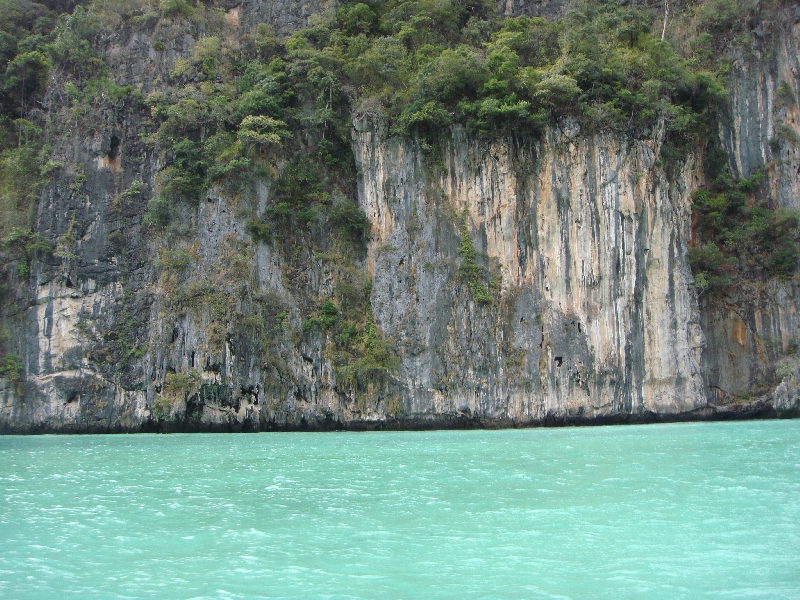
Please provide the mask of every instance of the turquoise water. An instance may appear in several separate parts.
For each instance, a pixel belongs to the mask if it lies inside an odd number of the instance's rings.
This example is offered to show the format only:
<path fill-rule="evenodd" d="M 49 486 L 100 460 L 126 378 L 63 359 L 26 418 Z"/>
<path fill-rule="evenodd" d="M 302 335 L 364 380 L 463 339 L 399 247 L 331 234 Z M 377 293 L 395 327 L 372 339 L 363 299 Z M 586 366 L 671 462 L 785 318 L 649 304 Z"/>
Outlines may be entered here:
<path fill-rule="evenodd" d="M 562 429 L 380 433 L 279 433 L 232 435 L 177 435 L 0 437 L 0 598 L 10 598 L 624 598 L 800 598 L 800 420 Z"/>

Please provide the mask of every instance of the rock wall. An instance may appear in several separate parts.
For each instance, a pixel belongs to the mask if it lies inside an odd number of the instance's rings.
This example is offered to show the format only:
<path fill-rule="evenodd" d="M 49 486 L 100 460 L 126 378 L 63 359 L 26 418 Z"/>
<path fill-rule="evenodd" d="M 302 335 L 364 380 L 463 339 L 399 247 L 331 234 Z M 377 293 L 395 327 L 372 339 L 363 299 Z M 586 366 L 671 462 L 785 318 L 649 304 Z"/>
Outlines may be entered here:
<path fill-rule="evenodd" d="M 762 23 L 753 33 L 750 47 L 740 51 L 733 63 L 730 75 L 730 105 L 727 119 L 723 123 L 721 137 L 731 161 L 731 171 L 746 178 L 759 170 L 765 174 L 757 197 L 766 199 L 772 207 L 800 210 L 800 149 L 796 141 L 800 128 L 800 111 L 796 100 L 800 97 L 800 7 L 787 6 L 775 14 L 773 20 Z M 707 339 L 702 366 L 712 401 L 755 396 L 766 393 L 780 381 L 775 368 L 784 365 L 784 374 L 795 369 L 797 345 L 800 334 L 800 287 L 794 279 L 747 290 L 733 297 L 712 301 L 702 300 L 701 325 Z"/>
<path fill-rule="evenodd" d="M 351 274 L 371 276 L 370 307 L 378 328 L 395 344 L 400 366 L 359 396 L 338 383 L 326 334 L 302 331 L 314 299 L 331 297 L 343 269 L 325 258 L 326 249 L 301 248 L 291 257 L 245 234 L 248 211 L 262 213 L 281 162 L 274 164 L 273 176 L 249 182 L 243 195 L 212 188 L 196 209 L 181 208 L 186 229 L 171 241 L 150 236 L 142 223 L 162 162 L 146 144 L 139 107 L 124 104 L 91 116 L 91 126 L 77 125 L 52 151 L 66 166 L 44 190 L 36 214 L 36 231 L 59 247 L 61 254 L 35 264 L 29 281 L 12 280 L 22 312 L 15 316 L 10 333 L 23 356 L 23 382 L 0 381 L 0 432 L 238 430 L 317 428 L 516 426 L 555 423 L 619 422 L 796 414 L 798 405 L 796 348 L 800 291 L 794 282 L 771 283 L 755 295 L 711 302 L 696 293 L 685 255 L 693 239 L 690 193 L 703 184 L 700 156 L 691 155 L 667 172 L 658 160 L 658 143 L 585 132 L 568 120 L 535 139 L 517 136 L 488 145 L 457 127 L 442 135 L 438 148 L 390 138 L 379 117 L 355 117 L 351 141 L 358 171 L 358 201 L 373 225 L 366 256 L 352 260 Z M 745 176 L 762 167 L 767 175 L 760 193 L 779 206 L 800 210 L 800 157 L 784 125 L 798 132 L 798 107 L 776 92 L 784 82 L 800 99 L 798 10 L 787 8 L 787 17 L 754 39 L 753 54 L 739 58 L 731 73 L 731 117 L 721 131 L 736 172 Z M 162 84 L 176 60 L 190 54 L 199 33 L 183 24 L 106 31 L 99 42 L 112 69 L 146 95 Z M 281 36 L 307 23 L 319 4 L 258 2 L 231 5 L 219 26 L 232 43 L 260 22 L 270 22 Z M 263 304 L 271 304 L 283 320 L 264 324 L 268 343 L 258 346 L 240 330 Z M 192 255 L 191 268 L 167 272 L 160 266 L 171 243 Z M 169 376 L 187 377 L 187 394 L 170 397 Z M 528 6 L 530 14 L 563 10 L 555 0 Z M 196 294 L 180 307 L 174 300 L 178 289 Z M 214 312 L 221 293 L 228 313 Z M 54 111 L 63 99 L 49 95 Z M 127 193 L 138 180 L 141 190 Z"/>
<path fill-rule="evenodd" d="M 421 149 L 387 138 L 374 124 L 360 123 L 355 138 L 356 156 L 363 173 L 360 197 L 374 228 L 369 257 L 373 278 L 373 309 L 381 327 L 395 335 L 404 351 L 399 380 L 408 399 L 407 412 L 434 414 L 457 412 L 516 423 L 536 422 L 551 418 L 691 411 L 706 404 L 699 364 L 703 343 L 690 272 L 684 260 L 690 211 L 689 192 L 696 186 L 696 166 L 691 157 L 676 180 L 669 181 L 655 164 L 654 149 L 648 144 L 604 136 L 581 136 L 577 125 L 550 130 L 539 144 L 520 139 L 484 147 L 457 129 L 445 144 L 443 165 L 431 168 Z M 464 232 L 487 258 L 487 285 L 492 300 L 481 304 L 460 276 L 458 250 Z"/>
<path fill-rule="evenodd" d="M 692 279 L 684 257 L 690 233 L 690 192 L 698 186 L 699 168 L 692 156 L 672 180 L 656 165 L 654 145 L 606 135 L 583 136 L 575 122 L 549 130 L 541 140 L 517 139 L 485 146 L 457 128 L 445 139 L 438 162 L 414 144 L 388 138 L 380 121 L 354 121 L 353 146 L 360 174 L 359 201 L 373 225 L 366 263 L 372 278 L 371 306 L 378 326 L 396 341 L 401 363 L 387 386 L 361 405 L 338 389 L 322 336 L 294 344 L 291 332 L 277 333 L 279 353 L 291 377 L 278 381 L 253 352 L 241 351 L 229 335 L 217 348 L 211 339 L 215 318 L 203 310 L 177 313 L 169 307 L 174 286 L 144 261 L 140 285 L 115 281 L 100 287 L 85 274 L 76 273 L 77 288 L 63 273 L 38 284 L 38 302 L 27 311 L 27 380 L 23 399 L 7 392 L 2 415 L 7 428 L 38 426 L 45 430 L 85 430 L 169 428 L 258 428 L 349 426 L 418 426 L 452 424 L 512 425 L 701 414 L 707 403 L 700 363 L 704 344 Z M 193 218 L 202 259 L 185 281 L 220 280 L 233 252 L 243 255 L 252 288 L 271 293 L 289 312 L 291 329 L 299 330 L 303 312 L 286 281 L 287 264 L 266 244 L 250 244 L 233 200 L 211 193 Z M 142 328 L 137 334 L 147 348 L 137 378 L 119 385 L 96 371 L 92 354 L 105 319 L 126 302 L 142 314 L 126 314 Z M 196 397 L 158 421 L 153 408 L 167 372 L 200 372 Z M 476 252 L 488 299 L 478 299 L 463 275 L 465 235 Z M 308 255 L 301 273 L 315 294 L 330 293 L 330 280 L 321 264 Z M 254 201 L 264 203 L 270 189 L 265 183 Z"/>

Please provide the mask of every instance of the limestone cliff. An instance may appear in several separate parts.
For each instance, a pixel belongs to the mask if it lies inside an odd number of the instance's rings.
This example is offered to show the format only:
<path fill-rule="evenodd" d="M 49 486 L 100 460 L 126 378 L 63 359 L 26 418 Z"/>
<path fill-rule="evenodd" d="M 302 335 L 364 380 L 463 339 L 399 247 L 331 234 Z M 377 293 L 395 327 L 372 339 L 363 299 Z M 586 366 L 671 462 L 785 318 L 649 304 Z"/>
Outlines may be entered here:
<path fill-rule="evenodd" d="M 443 165 L 426 172 L 424 155 L 415 147 L 389 140 L 374 124 L 358 123 L 356 156 L 364 174 L 359 194 L 374 228 L 369 257 L 373 278 L 373 309 L 382 328 L 395 334 L 405 353 L 398 378 L 412 414 L 463 414 L 513 423 L 537 422 L 550 418 L 692 411 L 706 404 L 699 363 L 704 343 L 690 275 L 684 260 L 690 212 L 688 193 L 695 186 L 696 169 L 690 157 L 678 180 L 670 182 L 656 166 L 652 146 L 606 136 L 583 137 L 575 125 L 549 131 L 538 144 L 515 140 L 491 145 L 478 145 L 457 129 L 446 144 Z M 469 236 L 477 249 L 486 255 L 486 278 L 492 300 L 480 304 L 458 274 L 460 236 Z"/>
<path fill-rule="evenodd" d="M 760 24 L 755 30 L 749 47 L 739 51 L 733 63 L 730 78 L 730 109 L 722 137 L 734 172 L 746 177 L 757 171 L 765 172 L 759 194 L 772 200 L 776 206 L 796 210 L 800 208 L 800 156 L 795 132 L 800 128 L 800 114 L 794 101 L 800 89 L 800 10 L 794 5 L 776 14 L 774 19 Z M 713 402 L 736 396 L 756 396 L 767 393 L 780 379 L 775 377 L 776 365 L 784 365 L 783 374 L 795 370 L 795 359 L 786 356 L 793 353 L 800 325 L 798 318 L 800 291 L 795 280 L 772 282 L 765 286 L 750 286 L 722 301 L 711 301 L 701 298 L 701 326 L 706 335 L 706 347 L 701 364 L 708 387 L 709 398 Z"/>
<path fill-rule="evenodd" d="M 128 101 L 103 106 L 81 121 L 59 104 L 57 75 L 49 97 L 53 122 L 76 125 L 52 147 L 52 158 L 62 165 L 42 191 L 35 213 L 35 230 L 57 250 L 33 262 L 26 280 L 12 260 L 5 267 L 20 310 L 11 316 L 11 336 L 23 359 L 20 381 L 0 380 L 0 430 L 5 432 L 138 431 L 532 425 L 797 414 L 798 379 L 792 344 L 796 344 L 800 290 L 795 282 L 772 282 L 753 293 L 711 300 L 698 295 L 686 254 L 694 239 L 691 193 L 705 183 L 701 148 L 666 166 L 659 157 L 663 134 L 637 140 L 622 133 L 583 131 L 577 119 L 563 118 L 536 136 L 520 133 L 489 141 L 455 125 L 442 130 L 438 146 L 392 135 L 379 111 L 354 110 L 350 135 L 356 175 L 352 191 L 344 183 L 331 193 L 334 199 L 351 193 L 372 224 L 364 252 L 321 238 L 288 249 L 248 233 L 253 215 L 263 214 L 292 156 L 276 155 L 269 167 L 234 190 L 224 184 L 211 185 L 197 206 L 175 206 L 181 225 L 168 235 L 153 233 L 144 216 L 157 192 L 164 156 L 147 144 L 146 106 Z M 730 118 L 720 132 L 735 171 L 745 177 L 762 168 L 767 174 L 758 193 L 784 207 L 800 209 L 800 156 L 789 131 L 798 131 L 798 108 L 775 93 L 781 85 L 800 98 L 800 15 L 787 8 L 784 22 L 768 24 L 749 55 L 736 60 L 730 76 Z M 133 83 L 145 97 L 169 79 L 177 61 L 191 56 L 203 32 L 181 22 L 153 25 L 141 20 L 139 28 L 108 28 L 97 44 L 121 82 Z M 262 21 L 284 36 L 307 23 L 317 4 L 245 2 L 217 15 L 216 36 L 233 46 Z M 326 299 L 336 299 L 336 315 L 362 305 L 363 346 L 383 343 L 393 360 L 351 371 L 341 341 L 324 327 Z M 561 2 L 528 5 L 530 15 L 560 11 Z M 509 2 L 502 10 L 513 13 L 523 9 Z"/>

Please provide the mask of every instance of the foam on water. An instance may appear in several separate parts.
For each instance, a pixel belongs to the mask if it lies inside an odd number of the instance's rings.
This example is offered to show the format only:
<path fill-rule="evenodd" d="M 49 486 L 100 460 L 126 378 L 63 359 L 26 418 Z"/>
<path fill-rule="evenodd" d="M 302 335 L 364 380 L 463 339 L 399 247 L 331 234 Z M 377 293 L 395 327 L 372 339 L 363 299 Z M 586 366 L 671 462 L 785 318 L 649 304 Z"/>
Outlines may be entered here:
<path fill-rule="evenodd" d="M 800 598 L 800 420 L 543 430 L 382 433 L 39 437 L 0 437 L 0 598 L 115 598 L 204 599 L 215 598 Z"/>

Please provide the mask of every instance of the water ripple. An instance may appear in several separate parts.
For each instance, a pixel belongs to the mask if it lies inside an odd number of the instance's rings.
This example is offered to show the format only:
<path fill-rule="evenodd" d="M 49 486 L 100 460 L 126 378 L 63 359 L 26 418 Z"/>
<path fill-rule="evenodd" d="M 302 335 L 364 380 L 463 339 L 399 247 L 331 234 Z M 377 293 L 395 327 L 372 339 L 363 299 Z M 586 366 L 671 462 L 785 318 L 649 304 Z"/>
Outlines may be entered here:
<path fill-rule="evenodd" d="M 260 598 L 800 598 L 800 421 L 762 422 L 546 430 L 382 433 L 130 436 L 0 437 L 0 599 L 80 597 L 120 599 Z"/>

